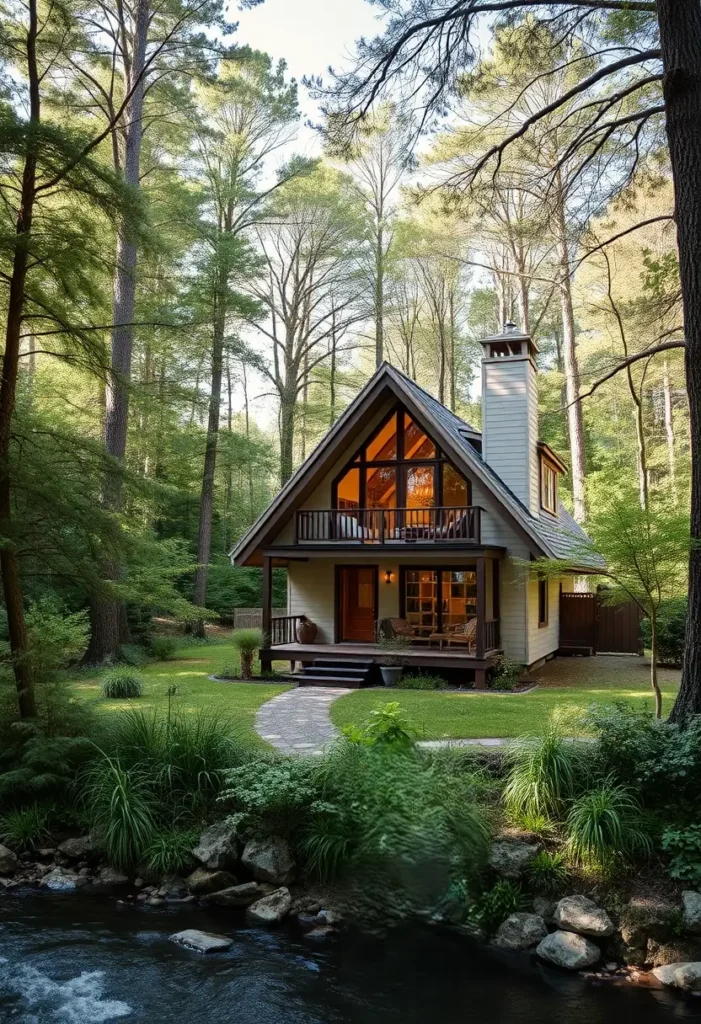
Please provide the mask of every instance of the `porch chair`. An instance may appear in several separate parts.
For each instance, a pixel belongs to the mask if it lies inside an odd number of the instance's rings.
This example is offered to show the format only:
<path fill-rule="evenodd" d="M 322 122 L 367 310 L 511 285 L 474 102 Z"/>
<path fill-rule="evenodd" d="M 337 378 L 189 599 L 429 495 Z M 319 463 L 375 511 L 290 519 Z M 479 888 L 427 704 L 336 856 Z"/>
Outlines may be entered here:
<path fill-rule="evenodd" d="M 441 633 L 432 633 L 429 637 L 429 643 L 437 640 L 441 649 L 444 642 L 449 646 L 454 644 L 467 646 L 469 655 L 474 652 L 476 645 L 476 633 L 477 619 L 474 617 L 467 621 L 450 625 L 446 625 Z"/>
<path fill-rule="evenodd" d="M 377 636 L 391 639 L 400 637 L 412 640 L 416 638 L 417 634 L 416 630 L 406 619 L 395 617 L 390 617 L 379 620 L 377 632 Z"/>

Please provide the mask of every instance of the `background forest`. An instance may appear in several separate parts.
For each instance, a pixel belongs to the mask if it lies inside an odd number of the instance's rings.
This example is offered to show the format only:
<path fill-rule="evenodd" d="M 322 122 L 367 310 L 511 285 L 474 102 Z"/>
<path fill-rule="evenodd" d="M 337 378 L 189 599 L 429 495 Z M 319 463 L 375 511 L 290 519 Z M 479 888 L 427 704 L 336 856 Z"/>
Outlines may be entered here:
<path fill-rule="evenodd" d="M 489 52 L 465 70 L 440 127 L 428 134 L 391 101 L 376 106 L 350 144 L 331 113 L 319 127 L 323 155 L 314 159 L 297 155 L 298 87 L 282 62 L 241 45 L 216 0 L 190 8 L 185 2 L 113 4 L 3 0 L 0 9 L 0 308 L 6 339 L 0 410 L 0 560 L 5 598 L 3 632 L 20 686 L 41 666 L 39 635 L 57 628 L 64 654 L 77 635 L 74 654 L 93 664 L 118 658 L 124 644 L 142 639 L 154 614 L 174 616 L 202 634 L 205 621 L 260 602 L 258 570 L 231 569 L 226 554 L 384 359 L 401 368 L 453 410 L 479 427 L 479 339 L 514 319 L 539 345 L 541 434 L 571 467 L 561 495 L 576 517 L 605 545 L 612 507 L 638 506 L 654 518 L 670 506 L 688 514 L 689 427 L 682 352 L 676 348 L 604 378 L 621 360 L 682 331 L 671 175 L 660 108 L 641 120 L 634 138 L 608 132 L 582 156 L 591 103 L 573 87 L 595 74 L 603 56 L 581 39 L 563 42 L 525 16 L 495 29 Z M 552 121 L 543 118 L 504 153 L 497 176 L 486 167 L 461 189 L 461 176 L 478 153 L 509 135 L 546 104 L 570 95 Z M 615 114 L 632 120 L 658 81 L 641 70 L 633 88 L 615 95 Z M 683 544 L 677 573 L 667 598 L 685 593 Z M 637 26 L 610 22 L 610 47 Z M 273 603 L 284 604 L 284 578 Z"/>

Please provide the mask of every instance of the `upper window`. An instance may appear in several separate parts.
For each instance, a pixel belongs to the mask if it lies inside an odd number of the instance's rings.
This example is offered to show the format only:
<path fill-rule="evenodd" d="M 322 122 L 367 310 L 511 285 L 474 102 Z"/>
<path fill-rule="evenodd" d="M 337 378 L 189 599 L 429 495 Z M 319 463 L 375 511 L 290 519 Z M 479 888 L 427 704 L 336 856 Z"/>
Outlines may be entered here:
<path fill-rule="evenodd" d="M 538 578 L 538 626 L 541 627 L 548 625 L 548 582 L 547 578 Z"/>
<path fill-rule="evenodd" d="M 545 459 L 541 459 L 541 504 L 543 508 L 553 514 L 557 514 L 558 501 L 557 494 L 557 480 L 558 474 L 554 467 Z"/>
<path fill-rule="evenodd" d="M 335 508 L 349 510 L 361 508 L 414 509 L 438 507 L 456 509 L 467 508 L 471 502 L 470 484 L 444 456 L 434 441 L 407 412 L 399 408 L 392 412 L 357 453 L 353 453 L 345 471 L 336 479 L 333 498 Z"/>

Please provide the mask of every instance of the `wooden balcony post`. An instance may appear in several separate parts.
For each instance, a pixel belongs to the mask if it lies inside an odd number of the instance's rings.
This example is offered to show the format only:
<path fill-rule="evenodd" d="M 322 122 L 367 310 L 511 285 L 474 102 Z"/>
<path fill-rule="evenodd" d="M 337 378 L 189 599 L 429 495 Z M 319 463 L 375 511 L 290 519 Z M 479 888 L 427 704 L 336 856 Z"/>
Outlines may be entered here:
<path fill-rule="evenodd" d="M 270 645 L 270 641 L 272 610 L 272 557 L 263 555 L 262 603 L 262 631 L 264 635 L 263 643 L 266 648 Z M 272 667 L 272 662 L 270 658 L 265 657 L 261 657 L 261 672 L 269 672 Z"/>
<path fill-rule="evenodd" d="M 476 609 L 477 613 L 476 636 L 476 659 L 484 659 L 485 652 L 486 596 L 485 556 L 478 556 L 476 560 Z"/>

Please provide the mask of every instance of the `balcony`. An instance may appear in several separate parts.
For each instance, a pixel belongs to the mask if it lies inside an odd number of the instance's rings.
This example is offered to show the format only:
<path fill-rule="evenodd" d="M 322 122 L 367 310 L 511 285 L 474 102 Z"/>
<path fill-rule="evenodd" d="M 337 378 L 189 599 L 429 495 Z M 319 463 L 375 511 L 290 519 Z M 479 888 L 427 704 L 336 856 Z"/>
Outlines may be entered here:
<path fill-rule="evenodd" d="M 327 543 L 370 545 L 387 545 L 423 542 L 470 544 L 480 545 L 481 539 L 481 507 L 477 506 L 451 507 L 369 509 L 353 508 L 296 511 L 296 544 Z"/>

